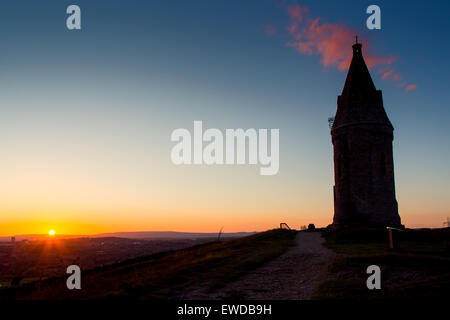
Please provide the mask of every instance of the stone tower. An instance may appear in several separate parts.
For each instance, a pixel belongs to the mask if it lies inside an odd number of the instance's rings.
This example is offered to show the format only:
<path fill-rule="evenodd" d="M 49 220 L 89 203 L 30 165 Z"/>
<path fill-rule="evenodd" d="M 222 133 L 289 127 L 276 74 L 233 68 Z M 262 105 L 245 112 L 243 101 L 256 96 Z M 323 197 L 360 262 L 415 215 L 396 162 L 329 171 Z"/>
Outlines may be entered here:
<path fill-rule="evenodd" d="M 382 91 L 376 89 L 362 55 L 362 45 L 356 42 L 353 46 L 353 56 L 342 93 L 337 99 L 337 110 L 331 130 L 334 153 L 334 171 L 335 175 L 334 198 L 334 211 L 333 227 L 357 226 L 380 227 L 401 227 L 401 223 L 395 193 L 393 155 L 392 145 L 393 139 L 393 127 L 383 107 Z"/>

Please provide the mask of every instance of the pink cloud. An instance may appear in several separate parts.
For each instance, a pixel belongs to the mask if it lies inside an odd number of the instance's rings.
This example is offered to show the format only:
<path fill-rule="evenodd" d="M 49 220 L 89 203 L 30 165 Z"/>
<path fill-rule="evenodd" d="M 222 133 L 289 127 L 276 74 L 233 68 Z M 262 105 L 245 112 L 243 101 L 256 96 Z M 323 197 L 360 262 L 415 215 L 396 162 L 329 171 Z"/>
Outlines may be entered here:
<path fill-rule="evenodd" d="M 406 86 L 405 90 L 407 91 L 411 91 L 416 89 L 417 87 L 417 85 L 416 84 L 412 84 L 407 86 Z"/>
<path fill-rule="evenodd" d="M 321 56 L 321 64 L 325 67 L 335 67 L 341 71 L 347 70 L 350 64 L 352 57 L 352 52 L 351 47 L 355 41 L 355 35 L 362 33 L 343 24 L 322 22 L 319 17 L 315 18 L 311 17 L 309 8 L 297 5 L 287 6 L 287 10 L 290 20 L 287 30 L 291 37 L 287 44 L 288 46 L 293 47 L 302 54 L 317 55 Z M 377 55 L 372 53 L 370 49 L 370 42 L 366 39 L 362 38 L 360 42 L 364 44 L 364 54 L 366 63 L 369 69 L 377 68 L 380 74 L 382 79 L 390 79 L 394 81 L 400 81 L 403 77 L 398 73 L 394 74 L 394 70 L 391 65 L 396 61 L 397 57 L 393 55 Z"/>
<path fill-rule="evenodd" d="M 383 72 L 382 78 L 383 80 L 386 79 L 391 76 L 394 71 L 392 68 L 391 70 L 384 73 Z"/>

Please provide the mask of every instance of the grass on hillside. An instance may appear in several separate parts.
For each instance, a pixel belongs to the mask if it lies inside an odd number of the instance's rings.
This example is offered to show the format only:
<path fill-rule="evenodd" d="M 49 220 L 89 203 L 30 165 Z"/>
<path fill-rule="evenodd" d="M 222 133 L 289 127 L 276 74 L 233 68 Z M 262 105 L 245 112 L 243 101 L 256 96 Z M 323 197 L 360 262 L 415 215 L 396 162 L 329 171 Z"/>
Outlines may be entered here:
<path fill-rule="evenodd" d="M 390 299 L 443 298 L 449 296 L 448 290 L 450 286 L 450 228 L 435 230 L 411 230 L 393 233 L 395 249 L 389 249 L 388 230 L 330 230 L 323 233 L 326 240 L 326 246 L 334 250 L 338 254 L 329 269 L 328 279 L 321 284 L 313 298 L 318 299 Z M 369 265 L 378 265 L 381 270 L 381 290 L 368 290 L 366 284 L 367 275 L 366 270 Z"/>
<path fill-rule="evenodd" d="M 295 244 L 295 231 L 277 229 L 242 238 L 220 242 L 213 242 L 181 250 L 162 253 L 131 260 L 118 264 L 82 272 L 82 290 L 67 290 L 66 285 L 67 275 L 31 284 L 13 291 L 8 291 L 6 298 L 15 299 L 104 299 L 120 297 L 124 298 L 161 299 L 173 298 L 192 287 L 198 286 L 212 290 L 220 287 L 280 255 Z"/>

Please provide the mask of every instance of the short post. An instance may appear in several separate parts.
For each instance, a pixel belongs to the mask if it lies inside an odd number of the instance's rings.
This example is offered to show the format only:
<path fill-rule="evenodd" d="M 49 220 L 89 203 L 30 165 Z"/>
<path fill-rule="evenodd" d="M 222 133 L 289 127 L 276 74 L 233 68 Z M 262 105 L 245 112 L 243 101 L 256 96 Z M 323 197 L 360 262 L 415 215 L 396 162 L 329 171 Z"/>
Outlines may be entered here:
<path fill-rule="evenodd" d="M 404 230 L 396 228 L 388 227 L 387 227 L 389 234 L 389 241 L 390 249 L 394 249 L 393 238 L 393 230 L 402 231 Z"/>
<path fill-rule="evenodd" d="M 390 249 L 393 249 L 394 247 L 393 243 L 392 230 L 391 228 L 388 229 L 389 233 L 389 237 Z"/>

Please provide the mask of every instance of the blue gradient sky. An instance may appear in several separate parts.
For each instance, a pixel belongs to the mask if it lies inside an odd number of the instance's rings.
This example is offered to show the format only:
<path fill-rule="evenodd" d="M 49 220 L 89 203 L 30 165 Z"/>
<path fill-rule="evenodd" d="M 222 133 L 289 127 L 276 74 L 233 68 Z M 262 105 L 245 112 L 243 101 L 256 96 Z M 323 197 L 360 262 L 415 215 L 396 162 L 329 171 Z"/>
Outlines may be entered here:
<path fill-rule="evenodd" d="M 1 49 L 0 54 L 0 147 L 3 151 L 0 160 L 0 235 L 44 232 L 52 228 L 62 233 L 151 230 L 218 231 L 223 225 L 225 231 L 264 230 L 284 221 L 295 227 L 305 224 L 328 225 L 333 216 L 332 189 L 333 181 L 332 148 L 327 119 L 335 113 L 337 96 L 342 90 L 346 73 L 321 64 L 319 55 L 305 55 L 286 45 L 289 40 L 287 5 L 297 3 L 310 8 L 311 15 L 329 23 L 340 23 L 361 32 L 361 36 L 371 40 L 371 48 L 378 53 L 398 56 L 395 67 L 409 83 L 417 84 L 417 90 L 407 92 L 392 81 L 381 79 L 380 74 L 371 72 L 377 88 L 383 90 L 385 108 L 395 128 L 394 153 L 397 193 L 400 214 L 407 227 L 431 226 L 439 228 L 450 213 L 450 154 L 449 65 L 450 45 L 448 41 L 450 5 L 448 1 L 377 1 L 382 10 L 382 31 L 365 30 L 367 1 L 303 1 L 283 3 L 275 0 L 233 1 L 15 1 L 0 2 Z M 259 166 L 174 166 L 170 160 L 170 133 L 177 128 L 184 127 L 192 130 L 193 120 L 203 120 L 205 127 L 226 128 L 280 128 L 280 170 L 277 176 L 259 176 Z M 82 31 L 68 31 L 65 26 L 66 6 L 77 3 L 82 9 Z M 269 23 L 277 32 L 270 36 L 264 31 Z"/>

